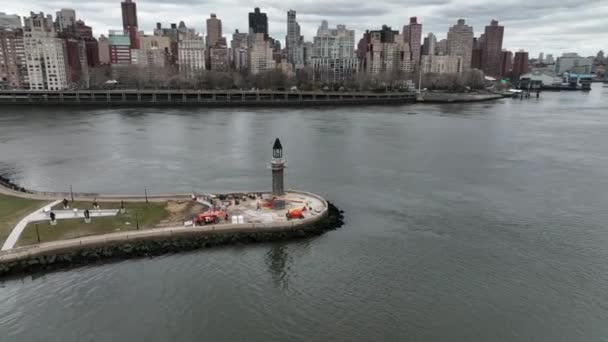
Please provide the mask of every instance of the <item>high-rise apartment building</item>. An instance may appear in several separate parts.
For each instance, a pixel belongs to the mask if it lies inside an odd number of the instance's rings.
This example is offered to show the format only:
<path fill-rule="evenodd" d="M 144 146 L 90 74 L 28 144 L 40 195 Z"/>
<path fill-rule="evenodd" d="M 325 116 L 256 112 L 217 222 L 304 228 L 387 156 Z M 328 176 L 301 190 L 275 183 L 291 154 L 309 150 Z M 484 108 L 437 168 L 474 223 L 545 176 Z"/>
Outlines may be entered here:
<path fill-rule="evenodd" d="M 9 15 L 3 12 L 0 12 L 0 29 L 17 29 L 22 28 L 22 26 L 21 17 L 17 15 Z"/>
<path fill-rule="evenodd" d="M 110 64 L 111 60 L 110 59 L 110 43 L 108 38 L 103 35 L 101 35 L 98 40 L 98 56 L 99 64 L 105 65 Z"/>
<path fill-rule="evenodd" d="M 296 11 L 290 9 L 287 13 L 287 35 L 285 41 L 286 41 L 287 57 L 287 61 L 291 63 L 296 68 L 301 66 L 304 64 L 303 57 L 302 42 L 302 38 L 300 32 L 300 26 L 296 20 Z"/>
<path fill-rule="evenodd" d="M 403 28 L 403 36 L 404 42 L 409 44 L 411 59 L 413 65 L 418 65 L 420 61 L 421 50 L 422 28 L 422 24 L 417 22 L 417 17 L 411 17 L 410 20 L 409 25 L 405 25 Z"/>
<path fill-rule="evenodd" d="M 404 43 L 403 38 L 398 31 L 394 31 L 389 27 L 384 24 L 381 30 L 367 31 L 358 46 L 359 53 L 363 55 L 360 70 L 365 70 L 366 73 L 371 74 L 402 72 L 410 72 L 413 70 L 410 58 L 409 44 Z"/>
<path fill-rule="evenodd" d="M 501 69 L 502 46 L 504 33 L 504 26 L 499 25 L 497 20 L 492 20 L 490 24 L 485 27 L 483 46 L 482 69 L 487 76 L 498 77 L 502 76 Z"/>
<path fill-rule="evenodd" d="M 130 43 L 131 44 L 130 49 L 139 49 L 138 28 L 138 23 L 137 10 L 136 3 L 132 0 L 125 0 L 121 3 L 122 17 L 123 29 L 129 37 Z"/>
<path fill-rule="evenodd" d="M 463 57 L 463 70 L 465 71 L 471 68 L 473 41 L 474 36 L 472 27 L 466 24 L 464 19 L 459 19 L 456 24 L 449 29 L 447 36 L 447 55 L 458 56 Z"/>
<path fill-rule="evenodd" d="M 239 71 L 248 67 L 248 55 L 249 37 L 249 33 L 241 33 L 238 29 L 232 34 L 232 39 L 230 44 L 231 50 L 231 63 L 232 67 Z"/>
<path fill-rule="evenodd" d="M 119 66 L 130 65 L 132 62 L 132 53 L 131 48 L 132 44 L 130 40 L 130 36 L 127 32 L 120 30 L 110 30 L 108 39 L 109 45 L 110 64 L 114 67 L 115 66 Z"/>
<path fill-rule="evenodd" d="M 174 65 L 177 63 L 178 57 L 178 42 L 186 37 L 190 35 L 194 35 L 194 29 L 189 29 L 182 20 L 179 26 L 175 23 L 171 23 L 169 28 L 163 28 L 161 23 L 157 23 L 154 32 L 154 36 L 160 36 L 168 38 L 170 43 L 169 54 L 169 64 Z"/>
<path fill-rule="evenodd" d="M 88 87 L 88 63 L 86 57 L 86 45 L 84 40 L 78 38 L 72 33 L 66 31 L 58 33 L 58 37 L 62 39 L 64 47 L 66 68 L 66 78 L 69 86 L 75 88 Z M 74 26 L 70 26 L 69 31 L 73 31 Z"/>
<path fill-rule="evenodd" d="M 429 33 L 424 39 L 424 43 L 422 47 L 422 51 L 421 54 L 424 55 L 435 55 L 436 53 L 437 40 L 435 35 L 433 33 Z"/>
<path fill-rule="evenodd" d="M 544 54 L 545 53 L 541 52 L 539 54 L 538 61 L 536 62 L 540 63 L 544 63 Z"/>
<path fill-rule="evenodd" d="M 24 23 L 24 50 L 28 76 L 29 88 L 33 90 L 62 90 L 68 87 L 66 72 L 65 48 L 63 40 L 57 37 L 52 17 L 51 15 L 46 16 L 42 13 L 35 13 L 31 12 L 29 17 L 25 18 Z"/>
<path fill-rule="evenodd" d="M 349 79 L 356 73 L 357 69 L 358 61 L 354 48 L 355 34 L 354 30 L 348 30 L 345 25 L 339 25 L 334 29 L 329 29 L 327 21 L 323 21 L 317 31 L 317 35 L 313 38 L 313 46 L 311 60 L 316 79 L 326 82 L 337 82 Z"/>
<path fill-rule="evenodd" d="M 447 39 L 442 39 L 438 41 L 436 45 L 436 54 L 441 55 L 447 55 L 448 48 L 448 44 Z"/>
<path fill-rule="evenodd" d="M 449 73 L 453 74 L 457 73 L 461 73 L 463 69 L 463 60 L 462 56 L 440 55 L 423 55 L 421 58 L 421 64 L 422 72 L 427 73 L 440 73 L 438 74 Z"/>
<path fill-rule="evenodd" d="M 267 40 L 264 33 L 257 33 L 253 35 L 251 41 L 251 45 L 249 49 L 249 54 L 248 58 L 249 64 L 249 70 L 251 74 L 257 74 L 261 72 L 272 70 L 276 67 L 275 62 L 273 58 L 273 49 L 270 41 Z"/>
<path fill-rule="evenodd" d="M 66 9 L 64 8 L 57 12 L 56 13 L 56 20 L 57 28 L 59 32 L 74 32 L 75 28 L 76 20 L 76 14 L 74 9 Z"/>
<path fill-rule="evenodd" d="M 206 42 L 208 47 L 213 47 L 217 46 L 220 42 L 220 38 L 222 38 L 222 21 L 217 18 L 216 14 L 212 13 L 206 22 L 207 33 Z"/>
<path fill-rule="evenodd" d="M 554 58 L 552 54 L 547 54 L 546 58 L 545 59 L 545 64 L 554 64 L 555 62 Z"/>
<path fill-rule="evenodd" d="M 481 70 L 483 66 L 482 63 L 484 50 L 482 37 L 478 38 L 474 38 L 473 41 L 473 47 L 471 57 L 471 68 L 475 69 L 479 69 Z"/>
<path fill-rule="evenodd" d="M 228 71 L 230 66 L 229 59 L 228 48 L 224 46 L 213 46 L 208 48 L 209 52 L 208 51 L 209 57 L 209 69 L 214 71 L 223 72 Z"/>
<path fill-rule="evenodd" d="M 513 64 L 512 73 L 515 78 L 517 78 L 520 76 L 529 72 L 529 59 L 528 52 L 523 51 L 519 51 L 515 53 Z"/>
<path fill-rule="evenodd" d="M 257 33 L 263 33 L 267 39 L 268 35 L 268 21 L 267 14 L 260 11 L 259 7 L 255 7 L 254 12 L 250 12 L 248 17 L 249 21 L 249 34 L 253 35 Z"/>
<path fill-rule="evenodd" d="M 513 64 L 513 55 L 511 51 L 502 51 L 501 54 L 501 75 L 504 76 L 510 76 L 512 72 Z"/>
<path fill-rule="evenodd" d="M 180 73 L 186 77 L 190 78 L 205 70 L 206 51 L 204 38 L 197 35 L 190 35 L 179 41 L 178 46 L 178 60 Z"/>
<path fill-rule="evenodd" d="M 22 66 L 23 61 L 18 54 L 18 46 L 23 44 L 23 31 L 20 29 L 4 29 L 0 28 L 0 89 L 17 89 L 23 87 Z"/>
<path fill-rule="evenodd" d="M 161 68 L 170 64 L 171 60 L 171 39 L 166 36 L 147 36 L 140 36 L 139 49 L 132 51 L 132 64 L 136 64 L 142 67 L 147 68 L 150 73 L 156 68 Z"/>

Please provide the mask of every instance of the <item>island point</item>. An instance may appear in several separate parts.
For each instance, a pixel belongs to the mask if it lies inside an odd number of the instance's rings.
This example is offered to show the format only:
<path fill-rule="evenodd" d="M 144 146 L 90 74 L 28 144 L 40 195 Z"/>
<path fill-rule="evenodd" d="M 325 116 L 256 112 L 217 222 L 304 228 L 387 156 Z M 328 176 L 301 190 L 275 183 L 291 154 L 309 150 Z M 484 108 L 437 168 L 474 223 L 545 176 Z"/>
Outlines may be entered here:
<path fill-rule="evenodd" d="M 343 215 L 337 208 L 320 196 L 309 192 L 285 189 L 284 171 L 286 167 L 281 141 L 277 138 L 272 147 L 272 157 L 270 168 L 272 176 L 272 191 L 247 191 L 236 193 L 214 194 L 175 194 L 151 195 L 144 188 L 144 196 L 121 196 L 92 193 L 56 192 L 41 192 L 25 189 L 4 178 L 0 178 L 0 222 L 0 245 L 0 276 L 37 272 L 133 257 L 151 256 L 235 243 L 267 242 L 313 236 L 340 227 L 343 223 Z"/>

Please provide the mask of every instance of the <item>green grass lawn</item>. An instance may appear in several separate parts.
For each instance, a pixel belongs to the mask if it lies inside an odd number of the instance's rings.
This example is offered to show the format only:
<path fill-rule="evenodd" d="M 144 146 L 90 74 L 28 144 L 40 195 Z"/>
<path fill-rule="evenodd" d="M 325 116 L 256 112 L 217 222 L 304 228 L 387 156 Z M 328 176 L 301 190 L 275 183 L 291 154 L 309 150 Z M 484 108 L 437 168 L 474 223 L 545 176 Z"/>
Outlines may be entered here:
<path fill-rule="evenodd" d="M 51 201 L 31 200 L 0 194 L 0 246 L 2 245 L 16 224 L 24 217 L 33 211 L 40 208 Z"/>
<path fill-rule="evenodd" d="M 91 218 L 91 223 L 85 223 L 83 218 L 61 220 L 57 220 L 57 225 L 53 226 L 47 221 L 37 223 L 40 237 L 40 242 L 47 242 L 108 233 L 137 230 L 136 215 L 139 223 L 139 230 L 152 228 L 165 218 L 168 214 L 165 208 L 165 203 L 147 203 L 139 202 L 135 203 L 125 202 L 126 213 L 120 213 L 116 216 L 110 217 Z M 35 223 L 30 223 L 25 229 L 17 242 L 17 246 L 24 246 L 38 243 L 38 241 Z M 120 208 L 120 202 L 114 203 L 105 203 L 99 202 L 101 209 L 115 209 Z M 92 209 L 91 202 L 80 203 L 69 204 L 71 208 L 86 209 Z M 61 209 L 64 207 L 60 204 Z"/>

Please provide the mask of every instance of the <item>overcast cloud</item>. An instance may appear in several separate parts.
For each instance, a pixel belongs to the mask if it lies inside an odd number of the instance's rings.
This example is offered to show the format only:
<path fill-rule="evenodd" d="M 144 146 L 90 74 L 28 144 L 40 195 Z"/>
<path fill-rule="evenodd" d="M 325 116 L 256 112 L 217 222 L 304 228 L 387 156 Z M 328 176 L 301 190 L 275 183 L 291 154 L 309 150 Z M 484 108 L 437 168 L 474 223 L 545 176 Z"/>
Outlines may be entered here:
<path fill-rule="evenodd" d="M 295 9 L 306 41 L 311 41 L 322 19 L 328 20 L 331 27 L 341 23 L 356 30 L 356 41 L 366 29 L 378 29 L 385 23 L 400 32 L 411 16 L 417 16 L 423 25 L 423 36 L 432 31 L 440 38 L 445 38 L 447 30 L 459 18 L 464 18 L 474 29 L 477 37 L 491 19 L 498 19 L 505 27 L 504 48 L 514 51 L 523 49 L 535 56 L 540 52 L 558 54 L 565 52 L 578 52 L 583 55 L 595 55 L 599 49 L 608 50 L 608 0 L 449 0 L 385 0 L 363 1 L 341 0 L 309 0 L 305 1 L 283 0 L 260 0 L 256 1 L 226 0 L 136 0 L 140 29 L 150 34 L 157 22 L 162 22 L 164 27 L 182 20 L 190 27 L 194 27 L 200 32 L 205 33 L 205 21 L 211 13 L 216 13 L 223 24 L 223 33 L 228 39 L 235 28 L 246 33 L 248 29 L 247 14 L 255 7 L 260 7 L 262 11 L 268 13 L 270 35 L 284 41 L 286 30 L 286 10 Z M 121 29 L 121 19 L 120 0 L 93 0 L 89 1 L 61 0 L 38 0 L 16 1 L 2 0 L 0 11 L 25 16 L 31 11 L 54 15 L 61 8 L 74 8 L 78 17 L 93 27 L 95 35 L 106 34 L 109 29 Z"/>

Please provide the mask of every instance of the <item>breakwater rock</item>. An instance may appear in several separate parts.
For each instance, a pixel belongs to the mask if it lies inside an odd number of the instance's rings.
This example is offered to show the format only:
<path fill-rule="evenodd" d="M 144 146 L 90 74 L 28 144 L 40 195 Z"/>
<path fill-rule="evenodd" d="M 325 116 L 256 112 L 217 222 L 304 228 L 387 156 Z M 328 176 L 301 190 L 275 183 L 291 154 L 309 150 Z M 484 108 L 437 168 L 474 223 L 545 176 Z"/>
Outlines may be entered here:
<path fill-rule="evenodd" d="M 0 262 L 0 277 L 13 276 L 71 268 L 100 263 L 122 260 L 130 258 L 148 257 L 226 245 L 259 243 L 299 239 L 316 236 L 328 231 L 336 229 L 342 226 L 344 222 L 343 212 L 329 202 L 327 214 L 310 223 L 294 226 L 286 226 L 282 229 L 262 230 L 250 230 L 223 232 L 208 232 L 204 234 L 194 234 L 186 236 L 153 236 L 148 239 L 136 240 L 114 241 L 94 246 L 78 247 L 72 247 L 66 250 L 52 251 L 45 253 L 25 253 L 23 257 L 14 260 L 8 259 Z"/>

